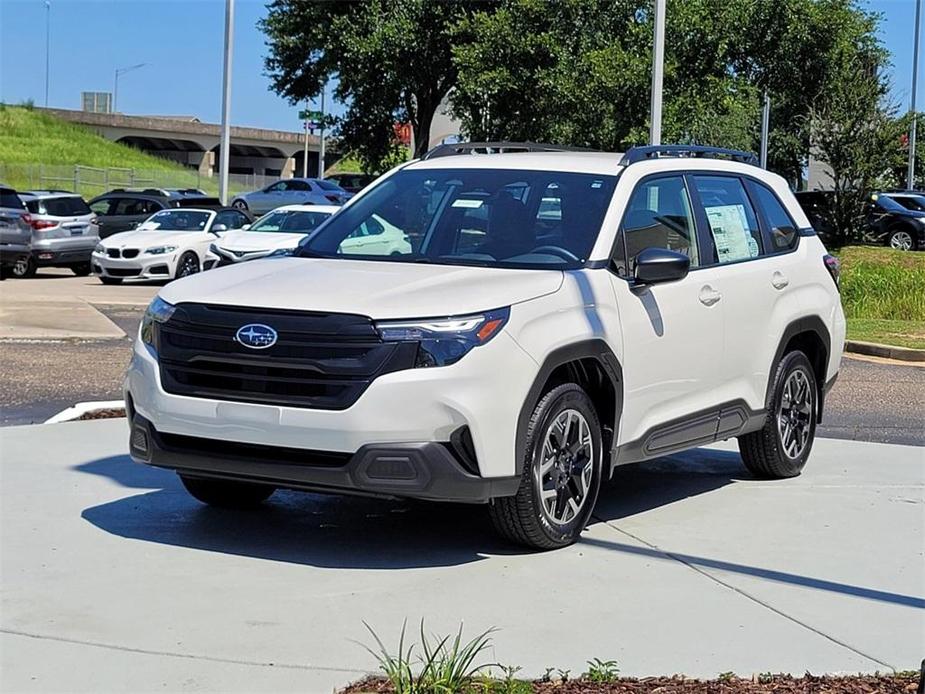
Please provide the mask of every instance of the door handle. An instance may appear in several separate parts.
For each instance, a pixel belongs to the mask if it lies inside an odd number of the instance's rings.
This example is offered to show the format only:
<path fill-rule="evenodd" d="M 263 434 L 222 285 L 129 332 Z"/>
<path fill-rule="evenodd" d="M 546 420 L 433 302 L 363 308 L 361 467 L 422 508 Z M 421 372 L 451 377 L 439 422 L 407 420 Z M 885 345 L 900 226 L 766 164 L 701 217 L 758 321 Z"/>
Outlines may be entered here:
<path fill-rule="evenodd" d="M 784 274 L 779 271 L 775 271 L 772 276 L 772 284 L 775 289 L 779 290 L 783 289 L 789 285 L 789 280 Z"/>
<path fill-rule="evenodd" d="M 701 289 L 699 295 L 699 299 L 701 303 L 708 307 L 713 305 L 720 301 L 722 297 L 721 293 L 715 290 L 709 285 L 704 285 Z"/>

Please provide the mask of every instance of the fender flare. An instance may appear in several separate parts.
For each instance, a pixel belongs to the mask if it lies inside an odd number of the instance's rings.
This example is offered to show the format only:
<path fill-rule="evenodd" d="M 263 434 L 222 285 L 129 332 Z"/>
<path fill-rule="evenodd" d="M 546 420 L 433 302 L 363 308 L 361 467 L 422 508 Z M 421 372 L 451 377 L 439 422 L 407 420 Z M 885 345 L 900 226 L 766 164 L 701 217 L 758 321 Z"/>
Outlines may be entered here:
<path fill-rule="evenodd" d="M 515 446 L 515 464 L 518 470 L 517 474 L 521 473 L 519 467 L 525 456 L 525 442 L 528 423 L 536 404 L 541 398 L 544 386 L 555 369 L 570 362 L 590 358 L 598 362 L 609 379 L 616 395 L 614 421 L 608 424 L 612 425 L 613 437 L 610 454 L 611 458 L 616 450 L 618 427 L 623 407 L 623 371 L 622 366 L 611 348 L 603 339 L 593 338 L 560 347 L 550 352 L 542 363 L 535 379 L 528 392 L 517 418 Z"/>
<path fill-rule="evenodd" d="M 822 372 L 817 380 L 818 400 L 819 404 L 818 413 L 819 421 L 821 421 L 826 387 L 826 380 L 831 354 L 831 338 L 828 328 L 819 316 L 811 315 L 795 320 L 787 325 L 780 339 L 773 359 L 770 365 L 767 383 L 765 401 L 766 407 L 770 407 L 774 383 L 773 381 L 776 369 L 784 355 L 784 351 L 787 345 L 793 337 L 799 334 L 809 332 L 818 336 L 825 348 L 825 357 L 822 366 Z"/>

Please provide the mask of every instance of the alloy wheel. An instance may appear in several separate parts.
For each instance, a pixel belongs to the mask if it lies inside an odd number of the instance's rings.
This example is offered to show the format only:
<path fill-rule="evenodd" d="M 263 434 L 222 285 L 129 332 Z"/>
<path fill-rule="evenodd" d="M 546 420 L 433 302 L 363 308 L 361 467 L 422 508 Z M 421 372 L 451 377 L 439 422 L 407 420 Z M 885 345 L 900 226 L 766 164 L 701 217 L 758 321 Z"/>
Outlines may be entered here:
<path fill-rule="evenodd" d="M 913 240 L 911 234 L 906 231 L 895 231 L 890 238 L 890 246 L 895 249 L 907 251 L 913 249 Z"/>
<path fill-rule="evenodd" d="M 199 261 L 193 255 L 185 255 L 181 261 L 180 267 L 177 272 L 177 277 L 184 277 L 200 272 Z"/>
<path fill-rule="evenodd" d="M 592 479 L 594 454 L 591 429 L 585 417 L 578 410 L 568 409 L 559 413 L 547 429 L 540 452 L 541 458 L 536 474 L 543 510 L 549 520 L 559 525 L 567 524 L 578 515 L 588 499 Z"/>
<path fill-rule="evenodd" d="M 814 389 L 810 377 L 802 368 L 798 368 L 788 375 L 783 387 L 777 414 L 777 427 L 781 445 L 785 454 L 791 459 L 798 459 L 807 448 L 812 432 L 814 413 Z"/>

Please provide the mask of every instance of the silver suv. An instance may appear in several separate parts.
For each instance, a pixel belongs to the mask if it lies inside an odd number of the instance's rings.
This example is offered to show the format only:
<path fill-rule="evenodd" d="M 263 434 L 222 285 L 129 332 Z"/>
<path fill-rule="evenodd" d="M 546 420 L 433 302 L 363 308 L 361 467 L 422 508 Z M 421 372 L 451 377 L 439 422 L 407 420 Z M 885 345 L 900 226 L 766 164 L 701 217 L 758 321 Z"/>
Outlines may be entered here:
<path fill-rule="evenodd" d="M 99 230 L 96 216 L 80 196 L 71 192 L 56 190 L 42 190 L 19 193 L 30 214 L 32 233 L 32 248 L 30 256 L 13 267 L 13 274 L 18 277 L 32 277 L 39 267 L 69 267 L 78 277 L 90 274 L 90 259 L 92 251 L 99 242 Z"/>
<path fill-rule="evenodd" d="M 30 216 L 24 204 L 13 189 L 6 186 L 0 185 L 0 279 L 6 274 L 7 270 L 11 270 L 28 259 L 31 248 L 31 237 Z"/>

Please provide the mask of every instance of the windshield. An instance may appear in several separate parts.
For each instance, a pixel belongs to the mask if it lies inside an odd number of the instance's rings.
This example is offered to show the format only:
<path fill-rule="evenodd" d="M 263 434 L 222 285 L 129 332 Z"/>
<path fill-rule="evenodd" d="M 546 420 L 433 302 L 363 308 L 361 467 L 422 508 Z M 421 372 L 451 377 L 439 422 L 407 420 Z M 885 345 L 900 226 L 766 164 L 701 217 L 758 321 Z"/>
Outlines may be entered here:
<path fill-rule="evenodd" d="M 161 211 L 148 218 L 140 227 L 146 229 L 154 229 L 162 231 L 204 231 L 212 215 L 208 212 L 178 209 Z"/>
<path fill-rule="evenodd" d="M 564 269 L 579 267 L 588 259 L 615 187 L 616 176 L 540 171 L 485 169 L 431 169 L 398 171 L 335 216 L 303 244 L 296 255 L 517 268 Z"/>
<path fill-rule="evenodd" d="M 894 200 L 907 209 L 918 211 L 925 211 L 925 196 L 919 195 L 904 195 L 902 196 L 890 196 L 892 200 Z"/>
<path fill-rule="evenodd" d="M 311 211 L 275 211 L 269 213 L 258 220 L 248 231 L 261 232 L 307 233 L 312 231 L 331 216 L 331 212 Z"/>

